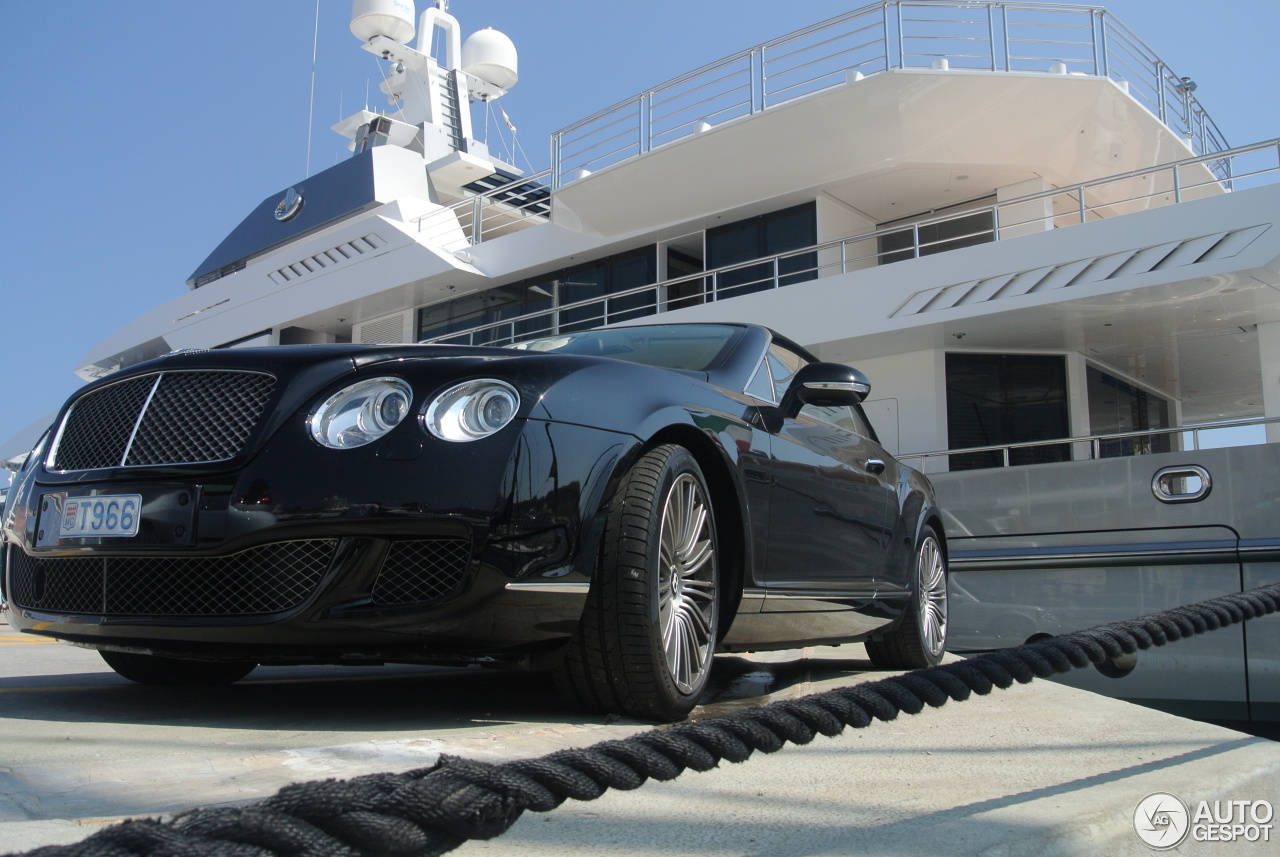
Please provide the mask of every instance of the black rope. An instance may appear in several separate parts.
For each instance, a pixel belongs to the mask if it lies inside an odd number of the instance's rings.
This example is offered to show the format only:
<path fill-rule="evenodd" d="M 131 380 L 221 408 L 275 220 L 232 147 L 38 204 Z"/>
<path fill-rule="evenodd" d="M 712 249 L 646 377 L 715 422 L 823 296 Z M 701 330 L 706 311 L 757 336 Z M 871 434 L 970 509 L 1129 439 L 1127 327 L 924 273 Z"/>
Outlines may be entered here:
<path fill-rule="evenodd" d="M 686 770 L 705 771 L 724 761 L 743 762 L 757 751 L 773 753 L 788 743 L 804 745 L 820 734 L 828 736 L 945 704 L 1075 669 L 1280 611 L 1280 583 L 1132 619 L 901 675 L 704 720 L 684 723 L 578 749 L 562 750 L 540 758 L 493 764 L 443 755 L 433 767 L 397 774 L 376 774 L 344 781 L 330 780 L 289 785 L 267 800 L 241 808 L 195 809 L 165 821 L 135 819 L 104 829 L 75 845 L 39 847 L 20 857 L 376 857 L 430 857 L 450 851 L 468 839 L 488 839 L 504 833 L 526 810 L 549 812 L 567 799 L 594 800 L 610 789 L 634 790 L 649 780 L 670 781 Z"/>

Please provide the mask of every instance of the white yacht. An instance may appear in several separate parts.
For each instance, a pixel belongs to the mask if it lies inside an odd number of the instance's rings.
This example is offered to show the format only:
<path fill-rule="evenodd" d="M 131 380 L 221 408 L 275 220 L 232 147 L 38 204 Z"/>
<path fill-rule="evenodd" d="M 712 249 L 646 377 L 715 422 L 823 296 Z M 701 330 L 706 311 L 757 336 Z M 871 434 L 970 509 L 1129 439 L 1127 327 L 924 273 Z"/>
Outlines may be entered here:
<path fill-rule="evenodd" d="M 1280 448 L 1280 140 L 1230 148 L 1197 99 L 1195 81 L 1178 75 L 1116 17 L 1096 6 L 938 0 L 879 1 L 701 66 L 594 113 L 554 134 L 550 169 L 531 176 L 497 159 L 472 133 L 470 103 L 496 100 L 519 81 L 516 49 L 504 34 L 484 29 L 467 37 L 441 0 L 418 13 L 410 0 L 355 0 L 351 27 L 360 47 L 384 59 L 391 112 L 359 111 L 333 128 L 351 140 L 351 158 L 268 196 L 194 269 L 185 292 L 94 345 L 77 370 L 87 380 L 174 350 L 334 342 L 491 344 L 638 320 L 757 322 L 772 326 L 827 360 L 857 365 L 875 384 L 866 408 L 887 448 L 931 474 L 950 519 L 953 651 L 979 651 L 1273 582 L 1280 574 L 1280 532 L 1274 483 Z M 1079 673 L 1065 681 L 1197 717 L 1280 720 L 1280 619 L 1262 620 Z M 1255 444 L 1205 450 L 1203 439 L 1219 426 L 1253 426 Z"/>

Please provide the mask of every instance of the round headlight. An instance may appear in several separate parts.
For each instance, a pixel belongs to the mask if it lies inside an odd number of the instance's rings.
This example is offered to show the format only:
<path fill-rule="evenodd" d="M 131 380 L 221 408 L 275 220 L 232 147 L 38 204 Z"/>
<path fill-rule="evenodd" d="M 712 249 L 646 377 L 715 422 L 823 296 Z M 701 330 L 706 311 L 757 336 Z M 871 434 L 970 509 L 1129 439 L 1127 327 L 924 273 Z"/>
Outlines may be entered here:
<path fill-rule="evenodd" d="M 310 415 L 308 424 L 312 437 L 319 443 L 329 448 L 344 449 L 359 447 L 377 440 L 385 435 L 401 422 L 409 412 L 412 401 L 412 390 L 406 382 L 398 378 L 383 377 L 365 380 L 345 388 L 329 398 Z"/>
<path fill-rule="evenodd" d="M 423 415 L 424 426 L 435 436 L 443 440 L 457 442 L 477 440 L 494 434 L 512 421 L 519 407 L 520 399 L 516 390 L 504 382 L 491 379 L 481 379 L 458 384 L 438 395 L 428 406 Z"/>

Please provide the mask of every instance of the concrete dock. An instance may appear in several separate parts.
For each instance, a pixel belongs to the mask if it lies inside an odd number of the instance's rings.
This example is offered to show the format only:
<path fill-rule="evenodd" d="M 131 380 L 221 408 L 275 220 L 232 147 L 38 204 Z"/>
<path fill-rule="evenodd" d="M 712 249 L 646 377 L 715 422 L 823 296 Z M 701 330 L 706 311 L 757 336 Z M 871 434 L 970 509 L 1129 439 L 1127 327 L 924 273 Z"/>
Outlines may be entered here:
<path fill-rule="evenodd" d="M 1075 855 L 1152 853 L 1134 829 L 1135 808 L 1151 793 L 1170 793 L 1195 813 L 1200 801 L 1280 805 L 1280 744 L 1123 703 L 1045 681 L 1036 682 L 781 751 L 585 803 L 569 802 L 551 814 L 526 814 L 503 838 L 465 844 L 453 854 L 592 855 Z M 545 681 L 533 676 L 402 667 L 261 669 L 232 688 L 181 690 L 134 686 L 110 673 L 93 652 L 21 638 L 0 624 L 0 854 L 78 840 L 123 817 L 254 801 L 290 782 L 422 767 L 444 752 L 494 761 L 532 756 L 636 733 L 651 726 L 631 721 L 567 715 Z M 714 701 L 694 713 L 699 717 L 879 678 L 857 645 L 724 659 L 717 671 Z M 1197 841 L 1224 831 L 1201 824 L 1171 854 L 1274 854 L 1261 829 L 1239 832 L 1233 841 Z"/>

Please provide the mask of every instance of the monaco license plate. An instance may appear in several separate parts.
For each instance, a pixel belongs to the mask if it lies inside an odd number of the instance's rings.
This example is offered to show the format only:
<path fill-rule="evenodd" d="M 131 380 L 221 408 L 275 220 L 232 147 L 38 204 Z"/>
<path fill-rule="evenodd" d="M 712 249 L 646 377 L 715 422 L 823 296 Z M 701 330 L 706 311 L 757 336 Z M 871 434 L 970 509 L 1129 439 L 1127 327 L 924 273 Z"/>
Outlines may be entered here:
<path fill-rule="evenodd" d="M 58 532 L 59 538 L 98 537 L 133 537 L 138 533 L 142 501 L 141 494 L 105 495 L 69 498 L 64 501 Z"/>

